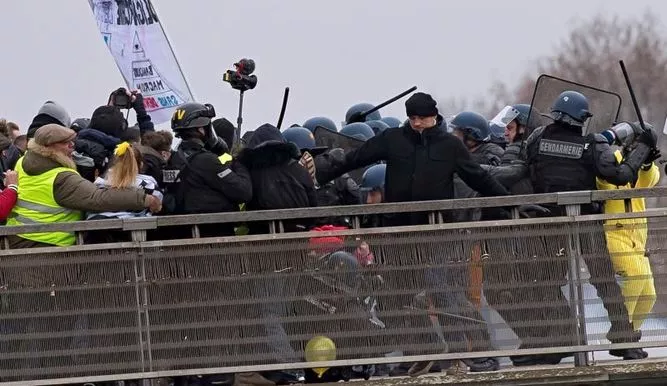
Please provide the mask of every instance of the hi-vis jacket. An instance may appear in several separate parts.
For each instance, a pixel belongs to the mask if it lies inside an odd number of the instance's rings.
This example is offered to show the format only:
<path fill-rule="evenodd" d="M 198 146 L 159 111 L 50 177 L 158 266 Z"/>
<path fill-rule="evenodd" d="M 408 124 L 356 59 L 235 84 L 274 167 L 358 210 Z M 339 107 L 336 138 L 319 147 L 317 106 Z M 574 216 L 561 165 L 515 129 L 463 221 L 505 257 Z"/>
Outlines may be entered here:
<path fill-rule="evenodd" d="M 622 219 L 606 220 L 605 226 L 613 226 L 613 229 L 607 228 L 606 234 L 609 251 L 614 255 L 622 253 L 626 256 L 644 257 L 647 237 L 646 218 L 635 218 L 631 219 Z M 639 170 L 637 180 L 634 185 L 630 184 L 619 186 L 610 183 L 600 179 L 597 180 L 597 189 L 602 190 L 627 189 L 638 188 L 648 188 L 653 187 L 659 182 L 660 174 L 658 167 L 654 164 L 647 170 Z M 612 213 L 643 212 L 646 210 L 645 198 L 634 198 L 629 200 L 609 200 L 604 203 L 604 213 L 608 214 Z M 619 163 L 622 158 L 621 152 L 616 151 L 615 155 Z"/>

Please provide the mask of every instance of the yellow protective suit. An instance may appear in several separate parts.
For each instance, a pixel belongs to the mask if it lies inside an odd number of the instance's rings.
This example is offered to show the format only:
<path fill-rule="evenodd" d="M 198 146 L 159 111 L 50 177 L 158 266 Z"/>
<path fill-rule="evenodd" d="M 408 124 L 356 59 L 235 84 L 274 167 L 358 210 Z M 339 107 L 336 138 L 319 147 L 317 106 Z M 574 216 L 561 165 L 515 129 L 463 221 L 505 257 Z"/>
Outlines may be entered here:
<path fill-rule="evenodd" d="M 654 306 L 656 299 L 656 294 L 653 277 L 649 260 L 646 256 L 647 226 L 646 218 L 607 220 L 605 223 L 607 244 L 615 271 L 623 279 L 621 287 L 628 313 L 635 331 L 639 330 L 643 322 Z M 645 188 L 654 187 L 658 182 L 661 175 L 658 168 L 654 163 L 649 170 L 639 170 L 638 178 L 634 185 L 617 186 L 599 179 L 597 181 L 598 190 Z M 644 212 L 646 208 L 644 198 L 636 198 L 631 200 L 609 200 L 604 203 L 604 213 Z M 618 150 L 615 155 L 619 163 L 622 158 L 621 154 Z"/>

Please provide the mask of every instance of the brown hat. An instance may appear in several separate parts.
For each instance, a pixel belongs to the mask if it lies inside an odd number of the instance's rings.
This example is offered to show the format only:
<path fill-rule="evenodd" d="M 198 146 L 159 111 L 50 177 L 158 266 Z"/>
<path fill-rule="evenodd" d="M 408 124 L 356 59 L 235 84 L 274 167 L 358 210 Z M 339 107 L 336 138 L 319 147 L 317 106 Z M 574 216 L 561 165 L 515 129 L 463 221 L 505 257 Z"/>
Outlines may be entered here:
<path fill-rule="evenodd" d="M 52 144 L 66 142 L 74 140 L 76 136 L 76 132 L 68 128 L 61 126 L 57 124 L 48 124 L 41 127 L 36 131 L 35 135 L 34 140 L 38 145 L 47 146 Z"/>

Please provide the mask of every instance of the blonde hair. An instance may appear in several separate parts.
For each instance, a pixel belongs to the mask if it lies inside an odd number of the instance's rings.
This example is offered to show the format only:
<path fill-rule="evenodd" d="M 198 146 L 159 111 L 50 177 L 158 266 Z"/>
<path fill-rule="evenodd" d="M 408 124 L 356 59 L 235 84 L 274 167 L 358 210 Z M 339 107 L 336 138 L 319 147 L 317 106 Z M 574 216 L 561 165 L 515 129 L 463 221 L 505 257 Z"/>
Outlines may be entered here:
<path fill-rule="evenodd" d="M 111 187 L 116 188 L 126 188 L 134 186 L 138 174 L 141 161 L 141 155 L 138 150 L 128 142 L 123 142 L 117 146 L 114 152 L 115 157 L 113 164 L 108 171 L 106 184 Z"/>

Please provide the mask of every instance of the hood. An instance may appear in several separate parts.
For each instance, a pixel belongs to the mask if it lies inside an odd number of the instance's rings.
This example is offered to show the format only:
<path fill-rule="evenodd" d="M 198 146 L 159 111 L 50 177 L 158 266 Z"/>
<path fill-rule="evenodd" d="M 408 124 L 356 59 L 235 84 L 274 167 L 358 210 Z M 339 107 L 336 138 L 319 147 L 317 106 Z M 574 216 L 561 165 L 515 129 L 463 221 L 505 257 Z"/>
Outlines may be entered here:
<path fill-rule="evenodd" d="M 81 139 L 93 141 L 102 145 L 106 149 L 110 150 L 114 150 L 117 145 L 121 142 L 118 138 L 108 135 L 103 132 L 96 129 L 88 128 L 90 129 L 84 129 L 79 131 L 77 139 Z"/>
<path fill-rule="evenodd" d="M 23 159 L 22 163 L 24 171 L 29 175 L 37 175 L 58 167 L 65 167 L 76 171 L 76 166 L 75 161 L 61 153 L 56 152 L 49 148 L 37 144 L 34 140 L 29 140 L 28 149 Z"/>
<path fill-rule="evenodd" d="M 268 167 L 273 165 L 286 163 L 291 159 L 299 159 L 300 153 L 295 144 L 286 142 L 278 129 L 274 126 L 270 124 L 264 124 L 256 130 L 244 149 L 240 153 L 238 159 L 245 165 L 250 168 Z"/>
<path fill-rule="evenodd" d="M 153 157 L 158 159 L 161 160 L 160 164 L 166 164 L 166 162 L 162 156 L 162 154 L 156 150 L 148 146 L 140 145 L 136 145 L 143 157 Z"/>
<path fill-rule="evenodd" d="M 31 123 L 28 128 L 27 135 L 28 139 L 33 138 L 37 130 L 43 126 L 50 124 L 55 124 L 62 125 L 62 123 L 57 119 L 47 114 L 39 114 L 34 117 Z"/>

